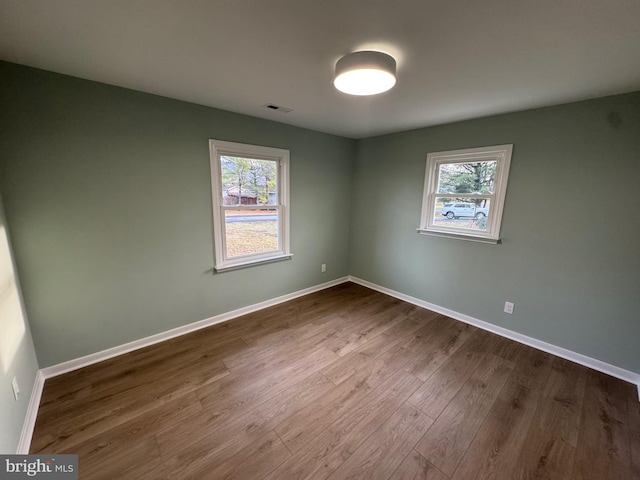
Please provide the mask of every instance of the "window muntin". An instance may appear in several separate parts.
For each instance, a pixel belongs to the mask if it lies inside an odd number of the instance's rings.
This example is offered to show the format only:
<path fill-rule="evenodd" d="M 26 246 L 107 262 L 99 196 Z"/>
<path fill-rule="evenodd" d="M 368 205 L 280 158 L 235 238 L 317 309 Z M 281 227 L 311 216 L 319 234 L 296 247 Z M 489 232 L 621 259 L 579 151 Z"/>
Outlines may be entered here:
<path fill-rule="evenodd" d="M 289 248 L 288 176 L 289 151 L 280 149 L 210 140 L 215 250 L 215 271 L 221 271 L 292 257 Z"/>
<path fill-rule="evenodd" d="M 453 237 L 493 243 L 498 243 L 512 149 L 512 145 L 497 146 L 444 152 L 429 153 L 427 157 L 421 222 L 419 231 L 426 234 Z"/>

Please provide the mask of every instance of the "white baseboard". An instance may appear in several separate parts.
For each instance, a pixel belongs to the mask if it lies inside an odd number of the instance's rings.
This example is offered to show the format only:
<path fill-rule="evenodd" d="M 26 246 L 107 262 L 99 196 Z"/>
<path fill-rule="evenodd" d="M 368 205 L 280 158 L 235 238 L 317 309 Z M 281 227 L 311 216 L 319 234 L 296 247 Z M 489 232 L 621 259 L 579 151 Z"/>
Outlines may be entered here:
<path fill-rule="evenodd" d="M 349 281 L 349 277 L 342 277 L 337 279 L 261 302 L 163 332 L 75 359 L 38 370 L 29 404 L 17 450 L 17 454 L 27 454 L 29 451 L 45 380 L 75 370 L 121 355 L 217 324 L 272 306 Z"/>
<path fill-rule="evenodd" d="M 17 454 L 28 454 L 32 438 L 39 407 L 44 385 L 45 378 L 40 369 L 36 374 L 36 375 L 29 402 L 20 438 L 17 449 Z"/>
<path fill-rule="evenodd" d="M 353 276 L 349 276 L 349 281 L 366 287 L 410 303 L 444 315 L 518 342 L 585 366 L 636 385 L 638 389 L 638 395 L 640 400 L 640 374 L 635 373 L 607 363 L 522 334 L 513 331 L 428 302 L 378 285 Z"/>
<path fill-rule="evenodd" d="M 217 324 L 222 323 L 247 314 L 334 286 L 349 281 L 349 277 L 342 277 L 331 281 L 241 308 L 198 321 L 121 345 L 75 359 L 60 363 L 40 370 L 46 379 L 66 373 L 121 355 L 174 338 Z"/>
<path fill-rule="evenodd" d="M 66 373 L 121 355 L 227 321 L 272 306 L 349 281 L 386 294 L 407 302 L 436 312 L 466 323 L 563 358 L 637 385 L 640 399 L 640 375 L 606 363 L 518 333 L 419 299 L 378 285 L 353 276 L 347 276 L 288 294 L 231 311 L 134 341 L 62 363 L 41 369 L 37 373 L 22 431 L 17 453 L 26 454 L 29 450 L 45 380 L 52 377 Z"/>

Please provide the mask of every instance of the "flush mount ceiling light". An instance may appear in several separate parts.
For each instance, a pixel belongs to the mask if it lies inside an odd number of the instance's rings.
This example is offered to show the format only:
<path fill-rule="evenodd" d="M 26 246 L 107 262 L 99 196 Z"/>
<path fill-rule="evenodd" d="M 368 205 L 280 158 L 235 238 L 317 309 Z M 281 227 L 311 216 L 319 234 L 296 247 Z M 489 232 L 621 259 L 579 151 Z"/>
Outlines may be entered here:
<path fill-rule="evenodd" d="M 334 85 L 339 90 L 350 95 L 375 95 L 391 89 L 396 84 L 396 62 L 394 58 L 387 54 L 375 51 L 361 51 L 349 54 L 343 57 L 336 63 Z"/>

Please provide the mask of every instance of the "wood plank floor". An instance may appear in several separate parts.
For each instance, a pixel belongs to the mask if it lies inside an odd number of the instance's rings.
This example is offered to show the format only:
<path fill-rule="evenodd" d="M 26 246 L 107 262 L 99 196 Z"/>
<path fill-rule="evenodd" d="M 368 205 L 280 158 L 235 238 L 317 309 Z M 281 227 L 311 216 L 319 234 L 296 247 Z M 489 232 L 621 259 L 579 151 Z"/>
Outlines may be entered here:
<path fill-rule="evenodd" d="M 347 283 L 46 381 L 30 453 L 79 453 L 80 479 L 332 479 L 426 479 L 433 480 L 522 479 L 621 480 L 640 479 L 640 407 L 635 386 L 365 288 Z"/>

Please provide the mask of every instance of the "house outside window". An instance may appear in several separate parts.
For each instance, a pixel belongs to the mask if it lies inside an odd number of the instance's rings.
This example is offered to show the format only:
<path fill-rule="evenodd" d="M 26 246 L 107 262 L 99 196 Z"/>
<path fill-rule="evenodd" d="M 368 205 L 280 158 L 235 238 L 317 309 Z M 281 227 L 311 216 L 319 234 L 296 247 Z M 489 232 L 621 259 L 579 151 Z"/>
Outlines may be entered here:
<path fill-rule="evenodd" d="M 513 145 L 500 145 L 496 146 L 430 153 L 427 156 L 421 222 L 418 231 L 422 234 L 463 239 L 489 243 L 499 243 L 499 236 Z"/>
<path fill-rule="evenodd" d="M 291 258 L 289 235 L 289 186 L 288 182 L 289 154 L 288 150 L 214 140 L 210 140 L 210 150 L 215 251 L 215 271 L 219 272 L 253 265 Z"/>

